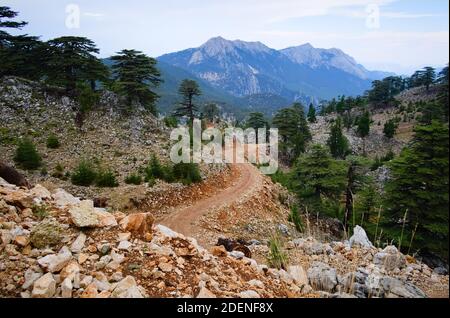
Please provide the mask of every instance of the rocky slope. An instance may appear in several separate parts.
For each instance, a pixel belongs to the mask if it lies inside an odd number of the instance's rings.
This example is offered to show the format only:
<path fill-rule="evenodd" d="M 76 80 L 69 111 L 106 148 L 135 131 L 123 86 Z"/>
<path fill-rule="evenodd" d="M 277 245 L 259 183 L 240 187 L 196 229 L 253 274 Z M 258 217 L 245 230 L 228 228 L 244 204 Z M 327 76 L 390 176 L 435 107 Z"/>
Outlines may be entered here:
<path fill-rule="evenodd" d="M 35 171 L 24 171 L 19 169 L 31 183 L 40 183 L 51 189 L 62 187 L 81 197 L 100 198 L 112 198 L 117 193 L 127 193 L 146 194 L 151 198 L 153 194 L 155 200 L 161 197 L 161 193 L 170 191 L 180 193 L 187 188 L 180 184 L 167 184 L 159 181 L 154 187 L 149 187 L 145 184 L 138 186 L 127 186 L 123 180 L 131 173 L 136 173 L 148 164 L 151 154 L 156 154 L 164 163 L 169 160 L 170 141 L 169 136 L 170 131 L 162 121 L 142 109 L 130 114 L 123 114 L 123 105 L 116 95 L 109 92 L 102 93 L 99 104 L 87 114 L 81 127 L 76 122 L 76 110 L 80 108 L 77 102 L 63 95 L 48 91 L 37 83 L 17 78 L 5 78 L 0 81 L 0 160 L 12 166 L 16 165 L 13 160 L 18 141 L 27 137 L 32 139 L 43 159 L 43 168 Z M 119 188 L 80 187 L 72 185 L 68 177 L 81 160 L 87 160 L 99 167 L 112 169 L 119 183 Z M 225 166 L 217 166 L 201 165 L 203 178 L 227 172 Z M 56 149 L 49 149 L 46 145 L 47 138 L 52 135 L 56 136 L 61 145 Z M 124 200 L 115 201 L 120 209 L 122 204 L 130 204 Z"/>
<path fill-rule="evenodd" d="M 374 122 L 371 126 L 370 134 L 363 140 L 356 132 L 356 126 L 348 130 L 344 128 L 343 132 L 349 141 L 351 147 L 352 153 L 362 155 L 365 149 L 367 156 L 372 158 L 385 156 L 389 151 L 393 151 L 395 154 L 399 154 L 401 150 L 405 147 L 410 140 L 412 135 L 413 126 L 412 122 L 400 123 L 397 135 L 391 139 L 385 137 L 383 131 L 384 123 L 395 116 L 394 110 L 386 110 L 388 111 L 373 114 L 372 119 Z M 318 116 L 315 123 L 309 124 L 313 139 L 313 143 L 326 144 L 329 137 L 330 128 L 337 116 L 334 114 L 331 115 L 323 116 Z"/>
<path fill-rule="evenodd" d="M 61 189 L 51 192 L 38 184 L 31 189 L 19 188 L 0 179 L 0 231 L 1 235 L 0 274 L 0 296 L 5 297 L 43 298 L 56 297 L 106 298 L 177 297 L 337 297 L 407 297 L 448 296 L 448 277 L 433 273 L 427 266 L 417 263 L 413 258 L 402 256 L 394 247 L 387 247 L 383 250 L 372 247 L 363 230 L 358 230 L 349 242 L 320 243 L 312 239 L 298 239 L 287 243 L 291 259 L 295 259 L 286 270 L 269 268 L 237 251 L 227 252 L 223 246 L 212 247 L 209 251 L 199 246 L 196 240 L 174 232 L 168 228 L 155 224 L 151 213 L 137 213 L 126 215 L 118 211 L 110 213 L 103 209 L 93 207 L 93 202 L 89 200 L 80 200 Z M 266 253 L 266 247 L 255 242 L 249 248 L 256 253 Z"/>
<path fill-rule="evenodd" d="M 350 142 L 352 152 L 359 155 L 363 154 L 364 146 L 368 156 L 372 158 L 385 156 L 388 152 L 392 151 L 397 155 L 412 140 L 414 127 L 417 123 L 417 119 L 421 114 L 416 108 L 415 103 L 433 101 L 437 98 L 439 91 L 439 87 L 433 85 L 428 92 L 425 87 L 418 87 L 406 90 L 396 96 L 395 98 L 399 104 L 398 106 L 372 110 L 371 115 L 372 122 L 369 135 L 364 140 L 357 135 L 356 130 L 356 126 L 348 130 L 344 128 L 343 132 Z M 326 144 L 328 138 L 331 125 L 338 115 L 334 113 L 324 116 L 317 116 L 317 122 L 310 124 L 310 127 L 314 143 Z M 393 119 L 399 119 L 398 126 L 395 136 L 391 139 L 385 137 L 383 131 L 385 123 Z M 350 115 L 354 118 L 361 115 L 361 111 L 353 108 Z"/>

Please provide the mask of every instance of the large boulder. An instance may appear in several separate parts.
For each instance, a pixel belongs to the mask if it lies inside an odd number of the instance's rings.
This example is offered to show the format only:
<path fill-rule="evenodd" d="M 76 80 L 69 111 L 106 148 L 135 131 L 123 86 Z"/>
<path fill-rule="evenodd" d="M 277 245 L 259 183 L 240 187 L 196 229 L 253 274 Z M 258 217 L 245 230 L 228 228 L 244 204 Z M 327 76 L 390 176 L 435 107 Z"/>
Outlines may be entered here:
<path fill-rule="evenodd" d="M 391 271 L 397 268 L 401 269 L 406 266 L 406 258 L 403 254 L 399 252 L 395 246 L 387 246 L 384 250 L 374 255 L 374 261 L 373 259 L 374 264 L 384 268 L 389 271 Z"/>
<path fill-rule="evenodd" d="M 63 229 L 59 222 L 55 219 L 50 217 L 45 219 L 34 227 L 31 232 L 30 241 L 33 246 L 37 248 L 44 248 L 47 246 L 51 246 L 56 245 L 60 243 L 63 237 Z"/>
<path fill-rule="evenodd" d="M 0 192 L 4 195 L 2 199 L 8 204 L 13 206 L 18 207 L 21 209 L 32 208 L 37 203 L 34 199 L 33 195 L 27 191 L 25 191 L 21 189 L 14 189 L 2 187 L 1 189 L 0 187 Z"/>
<path fill-rule="evenodd" d="M 25 187 L 30 188 L 30 184 L 25 178 L 22 174 L 21 174 L 15 169 L 7 165 L 2 162 L 0 162 L 0 177 L 10 184 L 12 184 L 21 187 Z"/>
<path fill-rule="evenodd" d="M 64 246 L 60 251 L 58 254 L 51 254 L 41 258 L 37 261 L 39 265 L 45 269 L 46 270 L 52 273 L 61 271 L 70 261 L 72 258 L 72 254 L 69 249 L 68 247 Z"/>
<path fill-rule="evenodd" d="M 52 196 L 56 205 L 61 208 L 69 207 L 70 206 L 79 204 L 81 201 L 77 198 L 62 189 L 57 189 L 55 193 L 54 192 Z"/>
<path fill-rule="evenodd" d="M 22 289 L 26 290 L 33 286 L 34 282 L 44 275 L 43 274 L 42 272 L 36 272 L 30 268 L 29 268 L 25 271 L 24 276 L 24 278 L 25 280 L 22 286 Z"/>
<path fill-rule="evenodd" d="M 183 238 L 184 236 L 174 231 L 167 227 L 160 224 L 158 224 L 157 226 L 156 224 L 156 229 L 164 236 L 172 239 L 179 238 Z"/>
<path fill-rule="evenodd" d="M 154 221 L 154 217 L 149 213 L 138 213 L 132 214 L 127 216 L 120 221 L 120 225 L 123 230 L 131 232 L 135 237 L 141 238 L 145 240 L 150 241 L 152 236 L 152 228 Z"/>
<path fill-rule="evenodd" d="M 389 277 L 385 276 L 380 280 L 380 284 L 383 288 L 385 292 L 387 298 L 427 298 L 426 294 L 420 289 L 411 283 L 402 281 L 396 278 Z"/>
<path fill-rule="evenodd" d="M 358 268 L 355 272 L 351 272 L 344 276 L 343 281 L 344 291 L 345 293 L 354 295 L 359 298 L 366 298 L 371 296 L 372 292 L 367 284 L 368 283 L 369 273 L 363 268 Z M 374 297 L 378 295 L 373 294 Z M 379 293 L 378 296 L 382 296 Z"/>
<path fill-rule="evenodd" d="M 33 297 L 31 298 L 50 298 L 55 295 L 56 287 L 56 282 L 51 273 L 47 273 L 35 281 L 34 284 L 31 296 Z"/>
<path fill-rule="evenodd" d="M 322 262 L 314 262 L 307 272 L 307 276 L 310 284 L 315 290 L 319 290 L 327 292 L 333 292 L 338 284 L 338 279 L 337 274 L 335 269 Z"/>
<path fill-rule="evenodd" d="M 353 235 L 349 241 L 350 247 L 357 246 L 368 248 L 374 247 L 373 246 L 373 245 L 368 238 L 366 233 L 364 229 L 358 225 L 354 228 Z"/>
<path fill-rule="evenodd" d="M 247 290 L 239 293 L 240 298 L 246 298 L 253 299 L 260 298 L 260 296 L 256 291 L 252 290 Z"/>
<path fill-rule="evenodd" d="M 41 185 L 39 183 L 30 190 L 31 195 L 33 196 L 35 201 L 38 201 L 39 204 L 42 200 L 47 200 L 51 199 L 51 195 L 50 191 Z"/>
<path fill-rule="evenodd" d="M 73 253 L 80 253 L 84 247 L 85 243 L 87 238 L 85 234 L 81 232 L 77 237 L 72 243 L 70 248 Z"/>
<path fill-rule="evenodd" d="M 409 282 L 381 274 L 380 269 L 376 268 L 370 273 L 363 268 L 358 268 L 355 272 L 347 274 L 343 279 L 344 291 L 345 293 L 352 294 L 360 298 L 380 298 L 384 297 L 391 298 L 422 298 L 426 297 L 425 293 Z"/>
<path fill-rule="evenodd" d="M 84 200 L 74 205 L 69 206 L 69 213 L 71 217 L 72 223 L 78 227 L 82 228 L 103 227 L 109 227 L 116 226 L 117 222 L 114 216 L 110 213 L 101 208 L 95 208 L 92 200 Z"/>
<path fill-rule="evenodd" d="M 94 208 L 96 214 L 99 222 L 98 227 L 113 227 L 118 225 L 117 221 L 113 214 L 110 213 L 105 210 L 106 209 L 100 208 Z"/>
<path fill-rule="evenodd" d="M 118 283 L 112 292 L 111 297 L 116 298 L 144 298 L 137 285 L 135 279 L 131 276 L 127 276 L 122 280 Z"/>
<path fill-rule="evenodd" d="M 294 283 L 300 287 L 308 284 L 308 278 L 306 273 L 302 266 L 296 265 L 298 266 L 289 266 L 287 270 L 288 273 L 292 276 Z"/>
<path fill-rule="evenodd" d="M 202 299 L 211 298 L 217 298 L 215 294 L 210 291 L 205 287 L 202 287 L 196 297 L 197 298 L 204 298 Z"/>
<path fill-rule="evenodd" d="M 77 204 L 70 207 L 69 212 L 72 221 L 76 226 L 81 228 L 86 227 L 97 227 L 100 223 L 98 216 L 94 208 L 93 200 L 84 200 Z"/>

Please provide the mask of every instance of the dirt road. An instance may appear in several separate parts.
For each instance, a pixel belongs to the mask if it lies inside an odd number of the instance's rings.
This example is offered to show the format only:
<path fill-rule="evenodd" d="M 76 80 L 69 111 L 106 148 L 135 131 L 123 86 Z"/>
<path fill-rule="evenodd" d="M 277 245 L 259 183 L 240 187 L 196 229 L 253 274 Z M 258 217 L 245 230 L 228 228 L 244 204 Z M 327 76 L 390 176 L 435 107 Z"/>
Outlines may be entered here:
<path fill-rule="evenodd" d="M 202 199 L 190 206 L 181 208 L 167 216 L 160 223 L 174 230 L 187 236 L 191 236 L 195 237 L 196 229 L 193 223 L 206 213 L 212 209 L 219 208 L 237 201 L 247 194 L 253 191 L 258 185 L 262 179 L 262 176 L 257 168 L 247 162 L 242 164 L 233 164 L 231 169 L 237 169 L 239 172 L 239 177 L 228 187 L 219 192 L 213 196 Z"/>

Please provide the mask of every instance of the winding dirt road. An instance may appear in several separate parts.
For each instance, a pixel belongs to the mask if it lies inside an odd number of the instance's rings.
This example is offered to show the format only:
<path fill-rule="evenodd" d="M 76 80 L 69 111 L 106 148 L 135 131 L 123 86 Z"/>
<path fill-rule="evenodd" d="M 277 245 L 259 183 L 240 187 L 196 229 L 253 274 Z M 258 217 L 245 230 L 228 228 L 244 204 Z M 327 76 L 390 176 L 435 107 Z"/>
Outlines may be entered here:
<path fill-rule="evenodd" d="M 253 191 L 260 182 L 262 178 L 262 176 L 258 169 L 249 163 L 244 163 L 240 164 L 233 164 L 231 169 L 237 169 L 239 172 L 239 177 L 228 187 L 219 192 L 213 196 L 202 199 L 187 207 L 182 208 L 169 215 L 160 222 L 162 224 L 174 230 L 187 236 L 195 236 L 196 230 L 194 223 L 198 219 L 212 209 L 219 208 L 233 203 L 239 200 L 247 194 Z"/>

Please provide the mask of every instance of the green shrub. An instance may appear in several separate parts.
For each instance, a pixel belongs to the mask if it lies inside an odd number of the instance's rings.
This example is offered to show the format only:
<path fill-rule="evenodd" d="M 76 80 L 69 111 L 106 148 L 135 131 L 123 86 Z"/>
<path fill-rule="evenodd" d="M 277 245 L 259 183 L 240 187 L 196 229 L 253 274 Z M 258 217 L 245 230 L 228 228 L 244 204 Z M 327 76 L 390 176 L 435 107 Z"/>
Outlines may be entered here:
<path fill-rule="evenodd" d="M 62 180 L 69 180 L 71 177 L 71 173 L 68 171 L 67 171 L 62 178 Z"/>
<path fill-rule="evenodd" d="M 149 164 L 146 168 L 144 172 L 145 174 L 145 181 L 148 182 L 153 179 L 158 179 L 163 180 L 167 182 L 171 182 L 175 181 L 173 174 L 172 168 L 169 166 L 162 165 L 156 155 L 152 155 Z"/>
<path fill-rule="evenodd" d="M 186 185 L 188 185 L 202 181 L 201 175 L 197 164 L 191 163 L 180 163 L 173 166 L 167 165 L 163 165 L 155 155 L 152 156 L 148 165 L 143 171 L 145 178 L 145 182 L 148 182 L 150 184 L 154 184 L 156 179 L 160 179 L 169 183 L 176 182 L 181 182 Z"/>
<path fill-rule="evenodd" d="M 271 267 L 274 267 L 278 269 L 286 269 L 288 260 L 286 253 L 283 250 L 282 242 L 278 233 L 277 233 L 270 238 L 269 243 L 269 247 L 268 262 Z"/>
<path fill-rule="evenodd" d="M 173 174 L 175 178 L 175 179 L 180 180 L 183 184 L 188 185 L 202 181 L 201 175 L 197 164 L 191 163 L 179 163 L 173 166 Z"/>
<path fill-rule="evenodd" d="M 0 144 L 11 145 L 15 143 L 16 142 L 16 138 L 12 135 L 9 129 L 5 127 L 0 127 Z"/>
<path fill-rule="evenodd" d="M 58 163 L 55 168 L 55 170 L 52 174 L 52 177 L 62 179 L 64 176 L 64 167 L 59 163 Z"/>
<path fill-rule="evenodd" d="M 278 169 L 276 173 L 270 175 L 271 178 L 274 183 L 278 183 L 287 188 L 287 189 L 291 189 L 290 184 L 291 184 L 290 179 L 290 175 L 286 173 L 285 174 L 282 170 Z"/>
<path fill-rule="evenodd" d="M 96 185 L 100 187 L 117 187 L 118 185 L 118 181 L 117 183 L 116 177 L 113 171 L 109 170 L 102 170 L 97 173 L 96 181 Z"/>
<path fill-rule="evenodd" d="M 145 172 L 146 174 L 149 178 L 153 177 L 154 178 L 163 179 L 163 174 L 164 176 L 163 169 L 163 168 L 158 158 L 153 154 L 151 157 L 149 164 L 147 167 Z"/>
<path fill-rule="evenodd" d="M 376 156 L 372 163 L 371 167 L 371 171 L 376 171 L 379 167 L 383 166 L 383 163 L 378 156 Z"/>
<path fill-rule="evenodd" d="M 392 119 L 385 123 L 384 127 L 383 132 L 386 137 L 390 139 L 394 137 L 397 129 L 398 129 L 398 125 L 396 121 Z"/>
<path fill-rule="evenodd" d="M 295 204 L 291 209 L 291 214 L 290 212 L 289 221 L 293 223 L 294 223 L 295 226 L 297 230 L 298 231 L 302 233 L 304 230 L 303 223 L 301 217 L 299 213 L 298 208 Z"/>
<path fill-rule="evenodd" d="M 164 122 L 167 127 L 172 128 L 176 128 L 178 125 L 178 121 L 176 117 L 171 116 L 167 116 L 164 118 Z"/>
<path fill-rule="evenodd" d="M 59 140 L 58 139 L 55 135 L 50 135 L 47 140 L 47 148 L 54 149 L 55 149 L 59 148 L 60 144 Z"/>
<path fill-rule="evenodd" d="M 42 176 L 47 176 L 48 175 L 48 171 L 46 167 L 42 167 L 40 172 Z"/>
<path fill-rule="evenodd" d="M 42 163 L 42 159 L 31 140 L 25 139 L 19 143 L 14 159 L 15 162 L 21 167 L 27 170 L 35 170 L 40 167 Z"/>
<path fill-rule="evenodd" d="M 395 157 L 394 151 L 390 150 L 386 153 L 387 154 L 380 159 L 384 162 L 387 162 L 393 160 Z"/>
<path fill-rule="evenodd" d="M 156 184 L 156 180 L 153 178 L 148 179 L 144 180 L 146 181 L 149 187 L 151 187 L 155 185 Z"/>
<path fill-rule="evenodd" d="M 139 175 L 134 173 L 129 175 L 125 178 L 125 183 L 127 184 L 140 185 L 142 182 L 142 177 Z"/>
<path fill-rule="evenodd" d="M 94 106 L 98 103 L 100 99 L 100 95 L 96 92 L 92 91 L 93 90 L 89 87 L 85 86 L 79 88 L 79 90 L 78 101 L 80 105 L 80 109 L 81 113 L 86 113 L 92 110 Z"/>
<path fill-rule="evenodd" d="M 85 161 L 81 161 L 71 176 L 71 181 L 74 185 L 83 186 L 89 186 L 93 184 L 96 179 L 97 175 L 94 169 L 91 164 Z"/>
<path fill-rule="evenodd" d="M 385 163 L 390 161 L 394 159 L 395 157 L 395 155 L 393 151 L 391 150 L 389 150 L 387 154 L 382 157 L 381 158 L 377 156 L 376 157 L 372 163 L 371 168 L 369 168 L 373 171 L 377 170 L 377 169 L 385 164 Z"/>
<path fill-rule="evenodd" d="M 43 219 L 47 216 L 48 216 L 48 210 L 47 206 L 43 205 L 34 205 L 32 208 L 33 215 L 35 215 L 38 219 L 42 220 Z"/>

